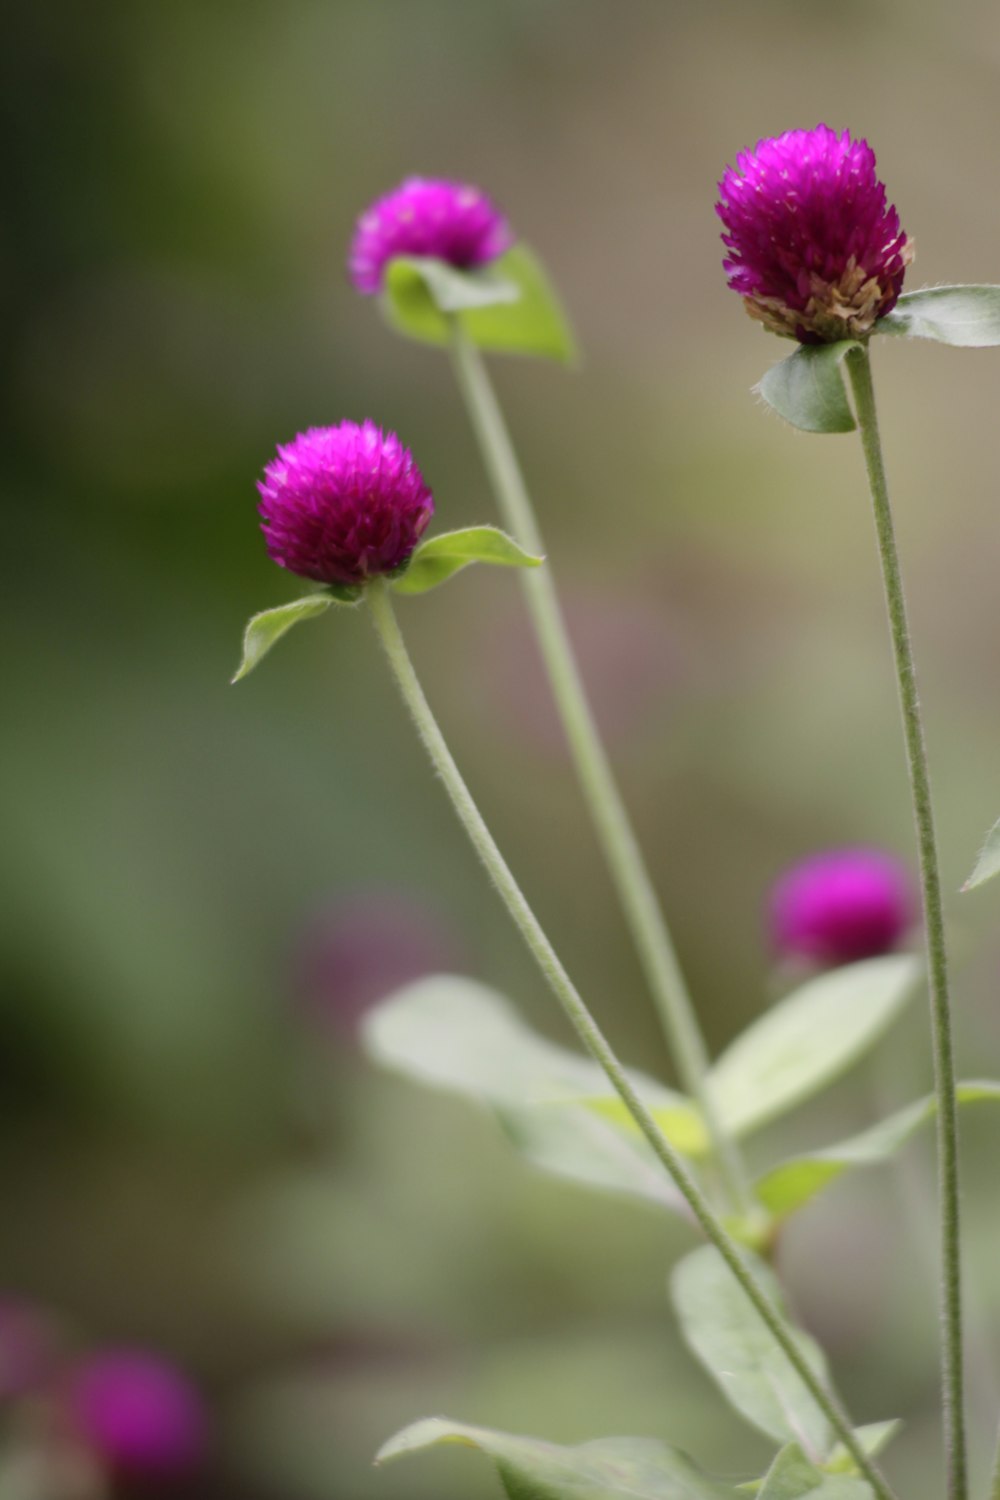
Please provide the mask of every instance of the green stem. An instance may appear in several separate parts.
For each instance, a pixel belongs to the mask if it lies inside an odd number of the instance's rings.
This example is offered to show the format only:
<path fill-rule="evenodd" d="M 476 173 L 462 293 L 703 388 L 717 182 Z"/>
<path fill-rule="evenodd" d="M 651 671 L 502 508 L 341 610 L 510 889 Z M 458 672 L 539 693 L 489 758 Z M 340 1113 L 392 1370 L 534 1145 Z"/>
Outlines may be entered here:
<path fill-rule="evenodd" d="M 366 590 L 375 627 L 395 678 L 422 741 L 475 850 L 492 879 L 524 941 L 586 1050 L 604 1070 L 611 1084 L 684 1199 L 707 1239 L 715 1246 L 858 1467 L 881 1500 L 893 1500 L 891 1489 L 857 1440 L 848 1417 L 805 1360 L 782 1317 L 758 1285 L 733 1240 L 636 1091 L 561 962 L 494 841 L 454 761 L 419 682 L 401 634 L 384 580 L 376 577 Z"/>
<path fill-rule="evenodd" d="M 943 1404 L 949 1500 L 966 1500 L 967 1486 L 962 1314 L 958 1127 L 947 958 L 941 886 L 926 748 L 898 554 L 880 442 L 869 353 L 865 347 L 850 351 L 846 363 L 853 393 L 873 505 L 899 692 L 920 861 L 931 1010 L 932 1041 L 937 1102 L 937 1140 L 941 1229 L 941 1296 Z"/>
<path fill-rule="evenodd" d="M 751 1201 L 737 1143 L 723 1128 L 706 1083 L 709 1059 L 671 938 L 590 709 L 564 621 L 550 567 L 522 572 L 528 607 L 582 789 L 663 1025 L 682 1086 L 695 1100 L 705 1122 L 713 1155 L 731 1208 L 747 1213 Z M 538 523 L 497 398 L 482 358 L 456 319 L 452 319 L 451 351 L 454 370 L 506 528 L 528 552 L 545 552 Z"/>
<path fill-rule="evenodd" d="M 998 1433 L 997 1443 L 991 1477 L 989 1500 L 1000 1500 L 1000 1433 Z"/>

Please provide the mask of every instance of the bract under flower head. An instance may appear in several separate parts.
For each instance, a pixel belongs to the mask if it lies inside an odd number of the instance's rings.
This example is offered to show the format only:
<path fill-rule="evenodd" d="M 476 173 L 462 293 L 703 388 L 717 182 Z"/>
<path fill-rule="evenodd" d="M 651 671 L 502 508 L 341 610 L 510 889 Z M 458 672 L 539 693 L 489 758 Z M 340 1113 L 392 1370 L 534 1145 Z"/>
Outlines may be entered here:
<path fill-rule="evenodd" d="M 743 296 L 748 313 L 773 331 L 808 344 L 862 337 L 896 304 L 913 253 L 894 206 L 887 206 L 885 186 L 877 179 L 875 155 L 868 143 L 820 124 L 813 130 L 798 130 L 758 142 L 753 151 L 742 152 L 720 181 L 716 210 L 725 227 L 722 238 L 730 253 L 724 261 L 729 285 Z"/>
<path fill-rule="evenodd" d="M 481 188 L 463 183 L 412 177 L 372 204 L 359 218 L 349 254 L 349 271 L 356 288 L 364 294 L 375 294 L 382 288 L 385 264 L 395 256 L 406 255 L 435 257 L 463 270 L 492 261 L 513 245 L 513 234 L 502 215 Z"/>
<path fill-rule="evenodd" d="M 881 849 L 860 847 L 830 850 L 815 854 L 791 867 L 776 883 L 770 895 L 769 912 L 772 943 L 778 955 L 826 966 L 844 964 L 890 952 L 898 946 L 914 919 L 915 903 L 910 872 L 897 858 Z"/>
<path fill-rule="evenodd" d="M 434 512 L 433 498 L 412 456 L 394 433 L 384 431 L 369 420 L 360 425 L 346 420 L 335 427 L 312 428 L 278 449 L 259 483 L 261 525 L 271 560 L 295 574 L 328 584 L 357 585 L 378 574 L 394 572 L 407 562 Z"/>

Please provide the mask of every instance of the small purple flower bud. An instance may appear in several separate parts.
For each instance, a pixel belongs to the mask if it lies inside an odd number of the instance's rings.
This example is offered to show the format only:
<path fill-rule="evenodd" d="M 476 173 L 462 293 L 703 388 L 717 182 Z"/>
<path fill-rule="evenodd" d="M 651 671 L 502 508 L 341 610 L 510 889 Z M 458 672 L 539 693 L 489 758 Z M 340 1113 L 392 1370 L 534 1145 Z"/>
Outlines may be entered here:
<path fill-rule="evenodd" d="M 263 481 L 259 482 L 261 525 L 271 560 L 292 572 L 326 584 L 361 585 L 374 575 L 396 571 L 407 562 L 434 512 L 433 498 L 412 456 L 394 433 L 384 431 L 369 420 L 359 425 L 347 420 L 334 427 L 313 428 L 278 448 L 276 457 L 265 468 Z"/>
<path fill-rule="evenodd" d="M 359 218 L 349 254 L 349 271 L 355 286 L 362 294 L 374 294 L 381 290 L 385 264 L 395 256 L 406 255 L 436 257 L 461 270 L 484 264 L 500 256 L 513 245 L 513 233 L 497 208 L 479 187 L 462 183 L 413 177 L 372 204 Z"/>
<path fill-rule="evenodd" d="M 461 970 L 464 960 L 459 942 L 435 911 L 407 891 L 381 889 L 355 891 L 337 898 L 315 917 L 304 933 L 296 960 L 298 988 L 304 1007 L 318 1019 L 349 1036 L 366 1010 L 391 992 L 430 973 Z"/>
<path fill-rule="evenodd" d="M 82 1440 L 114 1471 L 135 1476 L 164 1477 L 180 1474 L 194 1467 L 205 1453 L 208 1423 L 200 1394 L 186 1376 L 165 1359 L 142 1349 L 120 1348 L 103 1350 L 81 1361 L 70 1376 L 68 1397 L 70 1414 Z"/>
<path fill-rule="evenodd" d="M 747 312 L 774 332 L 811 344 L 864 336 L 897 302 L 914 249 L 901 229 L 896 207 L 887 205 L 885 186 L 877 179 L 875 154 L 865 140 L 853 140 L 847 131 L 840 135 L 822 123 L 812 130 L 798 130 L 758 142 L 754 150 L 739 154 L 736 169 L 728 167 L 718 186 L 720 199 L 715 208 L 726 229 L 722 238 L 730 253 L 723 263 L 729 286 L 742 295 Z"/>
<path fill-rule="evenodd" d="M 771 893 L 769 907 L 771 937 L 776 952 L 786 958 L 802 959 L 823 966 L 836 966 L 887 953 L 898 946 L 915 918 L 915 904 L 910 874 L 902 862 L 886 852 L 871 848 L 849 848 L 818 853 L 793 866 L 777 881 Z"/>

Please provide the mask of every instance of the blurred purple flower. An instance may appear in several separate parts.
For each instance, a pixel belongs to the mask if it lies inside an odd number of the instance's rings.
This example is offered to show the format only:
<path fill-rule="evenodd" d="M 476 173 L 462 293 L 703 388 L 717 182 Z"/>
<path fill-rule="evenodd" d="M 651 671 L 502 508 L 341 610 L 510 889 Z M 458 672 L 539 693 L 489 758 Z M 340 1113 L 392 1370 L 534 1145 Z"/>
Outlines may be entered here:
<path fill-rule="evenodd" d="M 381 291 L 385 264 L 396 255 L 433 256 L 463 270 L 495 259 L 511 247 L 514 238 L 506 221 L 484 192 L 471 184 L 413 177 L 372 204 L 359 218 L 349 254 L 349 271 L 356 288 L 365 295 Z"/>
<path fill-rule="evenodd" d="M 68 1398 L 70 1417 L 83 1442 L 114 1471 L 135 1476 L 168 1477 L 192 1469 L 203 1456 L 207 1439 L 207 1419 L 202 1399 L 192 1382 L 166 1359 L 140 1348 L 114 1348 L 102 1350 L 80 1361 L 69 1377 Z"/>
<path fill-rule="evenodd" d="M 739 154 L 736 169 L 728 167 L 718 186 L 720 199 L 715 208 L 725 227 L 722 238 L 730 253 L 724 261 L 729 285 L 743 297 L 747 311 L 773 331 L 811 344 L 863 336 L 896 304 L 913 251 L 893 206 L 887 206 L 885 186 L 877 179 L 875 154 L 865 140 L 853 140 L 846 130 L 841 136 L 822 123 L 812 130 L 796 130 L 758 143 L 754 150 Z"/>
<path fill-rule="evenodd" d="M 387 890 L 358 891 L 337 898 L 314 918 L 304 935 L 297 960 L 297 986 L 307 1009 L 316 1017 L 351 1035 L 361 1017 L 370 1006 L 401 986 L 432 972 L 453 971 L 464 967 L 464 957 L 454 935 L 435 912 L 407 892 Z"/>
<path fill-rule="evenodd" d="M 354 585 L 364 583 L 370 576 L 397 570 L 408 560 L 433 513 L 433 499 L 412 456 L 394 433 L 384 431 L 369 420 L 359 425 L 347 420 L 334 427 L 310 429 L 277 449 L 277 456 L 265 468 L 263 481 L 259 483 L 261 523 L 269 556 L 279 565 L 298 575 L 328 584 Z"/>
<path fill-rule="evenodd" d="M 790 868 L 773 886 L 769 904 L 770 931 L 774 948 L 781 957 L 806 960 L 826 967 L 844 964 L 893 951 L 901 942 L 916 917 L 916 908 L 911 877 L 905 865 L 889 853 L 873 848 L 848 848 L 817 853 Z"/>
<path fill-rule="evenodd" d="M 0 1402 L 27 1394 L 46 1382 L 52 1371 L 57 1357 L 58 1336 L 55 1324 L 50 1315 L 30 1301 L 14 1296 L 2 1296 L 0 1300 Z"/>

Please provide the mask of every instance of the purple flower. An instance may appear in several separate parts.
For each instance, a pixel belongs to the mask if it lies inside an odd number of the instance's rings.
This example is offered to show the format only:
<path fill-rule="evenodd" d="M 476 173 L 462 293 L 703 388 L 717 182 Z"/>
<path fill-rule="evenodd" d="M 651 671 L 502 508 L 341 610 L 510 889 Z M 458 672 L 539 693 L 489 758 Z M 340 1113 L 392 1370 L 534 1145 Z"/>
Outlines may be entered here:
<path fill-rule="evenodd" d="M 849 848 L 818 853 L 791 867 L 775 884 L 768 903 L 772 944 L 781 957 L 802 959 L 824 966 L 844 964 L 889 952 L 897 947 L 915 917 L 915 906 L 909 870 L 897 859 L 884 851 L 871 848 Z"/>
<path fill-rule="evenodd" d="M 774 332 L 811 344 L 863 336 L 896 304 L 913 251 L 893 206 L 887 206 L 885 187 L 877 178 L 875 155 L 865 140 L 854 141 L 846 130 L 841 136 L 822 123 L 812 130 L 797 130 L 759 142 L 752 152 L 742 152 L 721 179 L 716 210 L 726 229 L 722 238 L 730 253 L 723 262 L 729 285 L 743 296 L 747 312 Z"/>
<path fill-rule="evenodd" d="M 365 295 L 381 291 L 385 263 L 397 255 L 437 257 L 462 270 L 482 264 L 501 256 L 513 244 L 513 235 L 503 216 L 483 191 L 470 184 L 414 177 L 403 182 L 400 187 L 374 202 L 359 218 L 349 254 L 349 271 L 356 288 Z"/>
<path fill-rule="evenodd" d="M 68 1396 L 72 1420 L 83 1441 L 113 1470 L 137 1476 L 167 1476 L 187 1471 L 201 1459 L 206 1445 L 207 1423 L 201 1397 L 189 1379 L 166 1360 L 143 1349 L 119 1348 L 104 1350 L 81 1361 L 70 1376 Z"/>
<path fill-rule="evenodd" d="M 301 576 L 329 584 L 361 585 L 372 575 L 396 571 L 406 563 L 433 514 L 433 499 L 411 454 L 394 433 L 386 433 L 369 420 L 360 425 L 346 421 L 332 428 L 313 428 L 277 449 L 277 457 L 266 466 L 263 481 L 259 483 L 261 523 L 268 552 L 274 562 Z"/>

